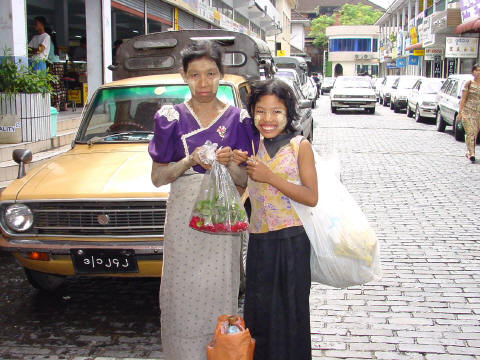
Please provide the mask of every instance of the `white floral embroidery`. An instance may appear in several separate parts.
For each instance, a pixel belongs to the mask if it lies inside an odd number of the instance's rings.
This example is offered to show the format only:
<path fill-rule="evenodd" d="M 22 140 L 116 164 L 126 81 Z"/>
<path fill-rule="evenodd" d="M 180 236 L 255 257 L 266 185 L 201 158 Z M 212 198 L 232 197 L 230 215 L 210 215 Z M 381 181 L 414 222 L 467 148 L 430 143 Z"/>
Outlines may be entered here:
<path fill-rule="evenodd" d="M 240 116 L 240 122 L 243 123 L 243 120 L 246 118 L 250 117 L 250 116 L 247 110 L 245 109 L 241 109 Z"/>
<path fill-rule="evenodd" d="M 161 108 L 158 112 L 159 115 L 162 116 L 166 117 L 166 118 L 169 122 L 174 121 L 178 121 L 179 119 L 179 114 L 177 110 L 175 109 L 173 105 L 165 105 L 161 107 Z"/>

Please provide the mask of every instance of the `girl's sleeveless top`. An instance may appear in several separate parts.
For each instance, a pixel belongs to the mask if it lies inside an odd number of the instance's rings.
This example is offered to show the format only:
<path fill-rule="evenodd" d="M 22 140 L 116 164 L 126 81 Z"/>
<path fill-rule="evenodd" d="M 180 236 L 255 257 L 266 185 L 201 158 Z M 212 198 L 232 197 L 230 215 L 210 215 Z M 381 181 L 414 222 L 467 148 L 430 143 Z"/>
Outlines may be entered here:
<path fill-rule="evenodd" d="M 248 183 L 248 189 L 252 210 L 250 222 L 250 233 L 263 233 L 280 230 L 290 227 L 299 226 L 303 225 L 291 204 L 290 199 L 274 187 L 268 184 L 256 182 L 249 178 Z M 258 148 L 257 158 L 266 164 L 274 173 L 287 181 L 299 184 L 300 180 L 297 158 L 300 144 L 305 138 L 300 135 L 291 139 L 290 143 L 280 148 L 274 157 L 270 158 L 262 140 Z"/>

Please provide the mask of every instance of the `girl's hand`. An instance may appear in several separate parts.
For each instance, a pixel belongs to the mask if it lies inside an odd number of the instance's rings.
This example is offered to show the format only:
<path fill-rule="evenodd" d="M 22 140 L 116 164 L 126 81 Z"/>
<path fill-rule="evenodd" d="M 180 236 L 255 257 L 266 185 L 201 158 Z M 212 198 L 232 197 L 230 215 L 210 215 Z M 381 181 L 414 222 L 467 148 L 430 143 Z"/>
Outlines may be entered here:
<path fill-rule="evenodd" d="M 216 151 L 217 161 L 221 164 L 227 166 L 232 160 L 234 155 L 231 148 L 229 147 L 222 147 L 222 148 Z"/>
<path fill-rule="evenodd" d="M 252 180 L 263 183 L 267 183 L 271 180 L 274 175 L 270 169 L 262 162 L 254 158 L 250 158 L 247 162 L 247 173 Z"/>
<path fill-rule="evenodd" d="M 198 153 L 198 152 L 200 149 L 200 147 L 197 147 L 191 155 L 192 157 L 193 162 L 193 166 L 195 165 L 199 165 L 206 170 L 209 170 L 211 167 L 211 165 L 203 163 L 200 159 Z"/>
<path fill-rule="evenodd" d="M 233 150 L 233 162 L 237 165 L 247 162 L 248 158 L 248 152 L 246 151 L 237 150 Z"/>

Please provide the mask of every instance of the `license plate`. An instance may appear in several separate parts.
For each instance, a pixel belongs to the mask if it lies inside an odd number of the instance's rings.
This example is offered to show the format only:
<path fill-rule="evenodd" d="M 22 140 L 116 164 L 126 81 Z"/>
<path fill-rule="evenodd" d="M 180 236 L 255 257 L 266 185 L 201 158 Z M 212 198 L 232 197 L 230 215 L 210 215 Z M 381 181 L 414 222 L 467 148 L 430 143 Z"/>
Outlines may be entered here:
<path fill-rule="evenodd" d="M 74 269 L 77 274 L 105 274 L 128 273 L 138 273 L 138 268 L 137 261 L 134 250 L 122 250 L 100 249 L 71 249 L 70 251 Z"/>

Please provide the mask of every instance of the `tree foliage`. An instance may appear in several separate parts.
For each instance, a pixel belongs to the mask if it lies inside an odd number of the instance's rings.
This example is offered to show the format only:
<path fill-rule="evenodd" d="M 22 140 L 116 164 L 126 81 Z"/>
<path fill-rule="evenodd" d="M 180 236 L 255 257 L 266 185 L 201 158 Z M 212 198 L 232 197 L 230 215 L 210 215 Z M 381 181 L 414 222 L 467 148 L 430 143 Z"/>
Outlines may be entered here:
<path fill-rule="evenodd" d="M 372 25 L 382 16 L 382 12 L 371 7 L 371 6 L 360 3 L 355 5 L 349 4 L 344 4 L 340 10 L 332 15 L 333 16 L 322 15 L 311 21 L 311 29 L 309 36 L 314 38 L 313 45 L 322 47 L 326 45 L 328 40 L 325 33 L 326 27 L 333 25 L 338 22 L 339 25 Z"/>

